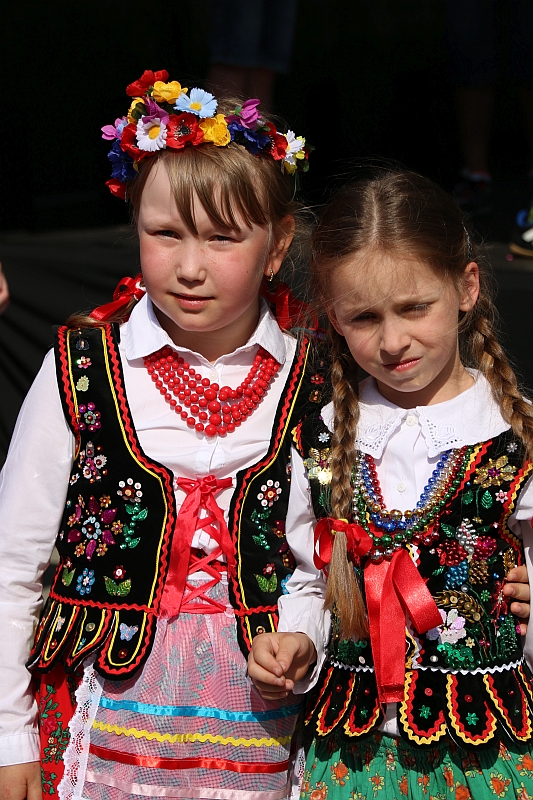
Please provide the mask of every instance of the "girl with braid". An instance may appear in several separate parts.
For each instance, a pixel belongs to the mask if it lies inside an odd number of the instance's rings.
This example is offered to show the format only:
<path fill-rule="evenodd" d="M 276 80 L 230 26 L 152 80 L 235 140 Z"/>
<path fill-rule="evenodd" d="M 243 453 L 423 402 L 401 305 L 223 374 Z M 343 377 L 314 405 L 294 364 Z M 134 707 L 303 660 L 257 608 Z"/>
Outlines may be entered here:
<path fill-rule="evenodd" d="M 495 310 L 488 291 L 483 258 L 453 200 L 429 180 L 407 171 L 382 170 L 341 191 L 327 207 L 314 235 L 313 284 L 331 325 L 333 401 L 295 428 L 292 465 L 291 518 L 308 527 L 309 547 L 287 585 L 289 592 L 281 601 L 280 632 L 255 638 L 248 670 L 265 699 L 283 698 L 296 681 L 316 682 L 308 697 L 303 728 L 308 750 L 302 797 L 312 800 L 357 800 L 361 798 L 533 798 L 533 680 L 516 617 L 512 613 L 506 580 L 509 570 L 525 563 L 532 535 L 533 406 L 524 397 L 495 333 Z M 331 621 L 328 643 L 301 631 L 296 604 L 313 566 L 323 577 L 324 615 Z"/>

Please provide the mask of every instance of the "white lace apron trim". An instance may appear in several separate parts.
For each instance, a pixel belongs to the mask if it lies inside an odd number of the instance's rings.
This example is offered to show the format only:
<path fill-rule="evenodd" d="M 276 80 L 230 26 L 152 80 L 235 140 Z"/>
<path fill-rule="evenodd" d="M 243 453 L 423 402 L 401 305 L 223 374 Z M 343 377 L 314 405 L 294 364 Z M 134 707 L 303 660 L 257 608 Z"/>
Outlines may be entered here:
<path fill-rule="evenodd" d="M 93 667 L 94 657 L 86 662 L 82 681 L 77 690 L 75 695 L 77 703 L 75 712 L 69 724 L 70 734 L 70 741 L 64 754 L 64 775 L 58 788 L 59 800 L 86 800 L 81 793 L 85 780 L 90 742 L 90 731 L 98 709 L 104 683 L 104 679 L 96 673 Z"/>

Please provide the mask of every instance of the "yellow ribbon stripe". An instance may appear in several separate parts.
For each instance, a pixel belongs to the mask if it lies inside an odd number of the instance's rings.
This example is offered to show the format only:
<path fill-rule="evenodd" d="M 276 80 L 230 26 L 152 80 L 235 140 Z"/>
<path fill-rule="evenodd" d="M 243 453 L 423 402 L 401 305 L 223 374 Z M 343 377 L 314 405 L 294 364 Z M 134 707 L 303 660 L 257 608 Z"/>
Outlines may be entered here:
<path fill-rule="evenodd" d="M 242 738 L 227 737 L 216 735 L 196 733 L 168 734 L 161 734 L 157 732 L 152 732 L 103 723 L 95 720 L 92 725 L 93 728 L 102 731 L 119 735 L 132 736 L 137 739 L 156 740 L 160 742 L 178 743 L 195 742 L 209 742 L 214 744 L 218 744 L 249 747 L 253 746 L 258 747 L 264 746 L 268 747 L 285 745 L 290 743 L 292 737 L 287 735 L 278 739 L 272 738 L 252 738 L 248 739 Z"/>

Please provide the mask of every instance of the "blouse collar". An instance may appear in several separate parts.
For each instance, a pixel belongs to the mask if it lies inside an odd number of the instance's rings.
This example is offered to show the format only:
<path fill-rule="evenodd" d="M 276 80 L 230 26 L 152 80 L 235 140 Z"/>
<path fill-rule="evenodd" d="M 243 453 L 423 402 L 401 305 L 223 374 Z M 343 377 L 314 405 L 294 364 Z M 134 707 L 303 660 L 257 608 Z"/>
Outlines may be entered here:
<path fill-rule="evenodd" d="M 427 446 L 430 459 L 448 450 L 478 443 L 498 435 L 511 427 L 503 418 L 499 407 L 493 397 L 490 385 L 484 376 L 474 370 L 468 370 L 476 380 L 470 388 L 450 400 L 428 406 L 418 406 L 411 409 L 400 408 L 386 400 L 379 391 L 373 378 L 367 378 L 360 385 L 360 418 L 356 440 L 357 448 L 379 460 L 389 440 L 407 418 L 416 419 Z M 333 406 L 331 402 L 322 410 L 322 416 L 329 429 L 333 430 Z"/>
<path fill-rule="evenodd" d="M 124 343 L 127 360 L 133 360 L 142 358 L 168 345 L 178 352 L 191 353 L 188 349 L 175 345 L 167 333 L 161 326 L 155 314 L 152 303 L 148 295 L 144 295 L 134 308 L 129 319 L 121 328 L 121 337 Z M 246 344 L 236 349 L 231 355 L 248 351 L 257 346 L 262 346 L 278 363 L 283 364 L 287 357 L 287 353 L 283 334 L 269 308 L 266 302 L 260 297 L 260 312 L 258 324 L 254 332 Z M 199 360 L 208 363 L 202 355 L 196 354 Z M 218 362 L 227 357 L 223 356 Z"/>

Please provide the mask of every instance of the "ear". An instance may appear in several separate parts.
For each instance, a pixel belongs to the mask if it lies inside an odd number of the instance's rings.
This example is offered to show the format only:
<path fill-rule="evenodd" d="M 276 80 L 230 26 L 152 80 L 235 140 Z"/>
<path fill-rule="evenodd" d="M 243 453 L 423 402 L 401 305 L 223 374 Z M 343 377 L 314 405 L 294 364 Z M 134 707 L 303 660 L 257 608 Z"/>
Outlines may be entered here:
<path fill-rule="evenodd" d="M 334 309 L 332 307 L 327 311 L 327 315 L 332 326 L 335 330 L 340 336 L 345 336 L 340 326 Z"/>
<path fill-rule="evenodd" d="M 477 301 L 480 289 L 479 274 L 479 268 L 477 262 L 471 261 L 466 266 L 461 279 L 460 296 L 460 302 L 459 309 L 466 312 L 472 309 Z"/>
<path fill-rule="evenodd" d="M 273 242 L 269 255 L 264 268 L 264 274 L 268 277 L 277 274 L 294 237 L 295 225 L 295 220 L 292 215 L 288 215 L 281 220 L 277 228 L 277 235 Z"/>

